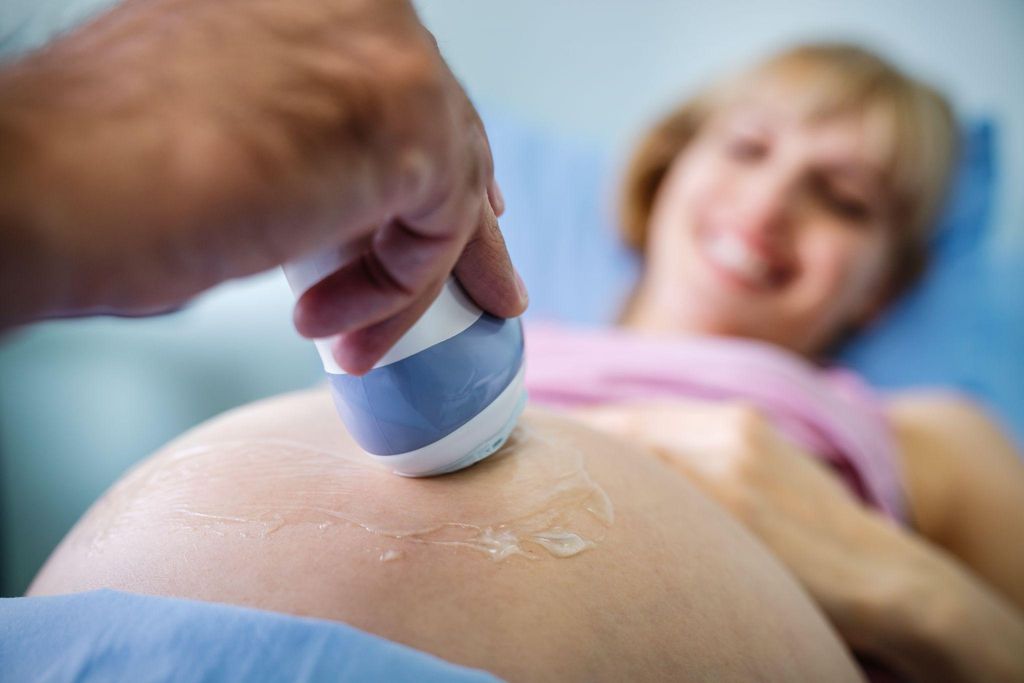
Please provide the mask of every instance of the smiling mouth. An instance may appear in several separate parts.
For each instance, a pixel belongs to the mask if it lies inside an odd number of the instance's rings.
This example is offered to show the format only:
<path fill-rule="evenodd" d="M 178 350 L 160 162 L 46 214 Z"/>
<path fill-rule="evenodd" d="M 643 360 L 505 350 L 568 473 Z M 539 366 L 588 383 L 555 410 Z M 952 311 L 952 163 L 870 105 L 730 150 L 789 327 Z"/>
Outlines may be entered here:
<path fill-rule="evenodd" d="M 743 238 L 728 231 L 714 231 L 705 236 L 701 243 L 704 257 L 717 272 L 729 280 L 751 290 L 766 291 L 777 288 L 783 284 L 788 270 L 785 266 L 770 258 L 749 244 Z"/>

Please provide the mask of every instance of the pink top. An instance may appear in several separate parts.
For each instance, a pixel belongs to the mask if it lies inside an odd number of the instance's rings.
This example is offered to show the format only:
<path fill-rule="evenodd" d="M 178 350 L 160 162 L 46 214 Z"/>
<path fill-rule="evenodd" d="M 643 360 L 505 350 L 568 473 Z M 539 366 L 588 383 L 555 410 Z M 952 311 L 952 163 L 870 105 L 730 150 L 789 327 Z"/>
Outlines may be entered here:
<path fill-rule="evenodd" d="M 859 377 L 845 369 L 819 369 L 798 356 L 767 343 L 741 339 L 701 337 L 679 338 L 650 337 L 616 329 L 530 325 L 526 329 L 527 387 L 532 401 L 557 408 L 673 397 L 715 400 L 741 399 L 757 407 L 781 432 L 797 444 L 829 462 L 860 499 L 899 521 L 904 521 L 903 499 L 895 445 L 879 399 Z"/>

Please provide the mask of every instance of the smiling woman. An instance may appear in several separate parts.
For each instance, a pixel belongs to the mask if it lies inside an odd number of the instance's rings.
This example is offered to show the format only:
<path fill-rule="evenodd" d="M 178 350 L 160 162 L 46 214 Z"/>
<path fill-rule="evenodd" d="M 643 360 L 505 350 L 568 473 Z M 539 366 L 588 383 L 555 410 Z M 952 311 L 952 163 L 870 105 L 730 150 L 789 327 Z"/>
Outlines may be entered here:
<path fill-rule="evenodd" d="M 668 116 L 640 144 L 627 179 L 623 214 L 626 240 L 645 253 L 644 276 L 622 321 L 628 326 L 665 331 L 703 332 L 764 339 L 804 355 L 818 354 L 850 329 L 867 322 L 917 277 L 923 267 L 929 226 L 944 192 L 955 147 L 955 125 L 946 101 L 929 87 L 904 76 L 881 59 L 855 46 L 804 46 L 784 53 L 740 77 L 707 90 Z"/>

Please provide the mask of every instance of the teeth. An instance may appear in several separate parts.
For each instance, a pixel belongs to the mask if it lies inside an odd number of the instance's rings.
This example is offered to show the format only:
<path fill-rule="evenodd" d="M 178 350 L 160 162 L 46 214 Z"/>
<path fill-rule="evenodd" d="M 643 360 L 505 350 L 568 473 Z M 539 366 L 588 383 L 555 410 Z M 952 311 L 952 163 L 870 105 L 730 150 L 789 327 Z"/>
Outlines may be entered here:
<path fill-rule="evenodd" d="M 768 284 L 771 268 L 771 264 L 746 244 L 741 238 L 728 234 L 718 234 L 710 239 L 707 248 L 708 256 L 720 266 L 733 272 L 743 278 L 758 284 Z"/>

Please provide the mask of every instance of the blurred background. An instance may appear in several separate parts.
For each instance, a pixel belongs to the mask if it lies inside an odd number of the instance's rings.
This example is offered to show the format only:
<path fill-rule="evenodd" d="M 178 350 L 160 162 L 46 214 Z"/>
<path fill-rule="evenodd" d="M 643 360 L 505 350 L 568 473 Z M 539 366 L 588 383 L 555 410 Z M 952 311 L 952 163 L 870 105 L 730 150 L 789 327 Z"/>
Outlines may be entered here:
<path fill-rule="evenodd" d="M 844 350 L 844 359 L 883 387 L 950 384 L 987 401 L 1019 439 L 1024 436 L 1024 127 L 1024 3 L 1017 0 L 863 0 L 859 2 L 724 0 L 714 3 L 668 0 L 621 3 L 586 0 L 421 0 L 416 3 L 452 67 L 483 111 L 494 146 L 498 175 L 510 207 L 503 224 L 514 257 L 532 292 L 531 315 L 600 323 L 614 311 L 633 275 L 633 264 L 613 240 L 614 171 L 643 127 L 698 85 L 800 40 L 850 39 L 874 49 L 947 92 L 959 112 L 969 142 L 957 187 L 935 245 L 935 270 L 877 329 Z M 184 430 L 213 415 L 249 401 L 316 383 L 321 375 L 315 351 L 290 328 L 291 295 L 278 272 L 218 287 L 178 314 L 147 320 L 96 319 L 47 323 L 21 329 L 0 339 L 0 595 L 18 595 L 75 520 L 126 468 Z M 5 0 L 0 7 L 0 51 L 7 60 L 110 4 L 109 0 Z"/>

